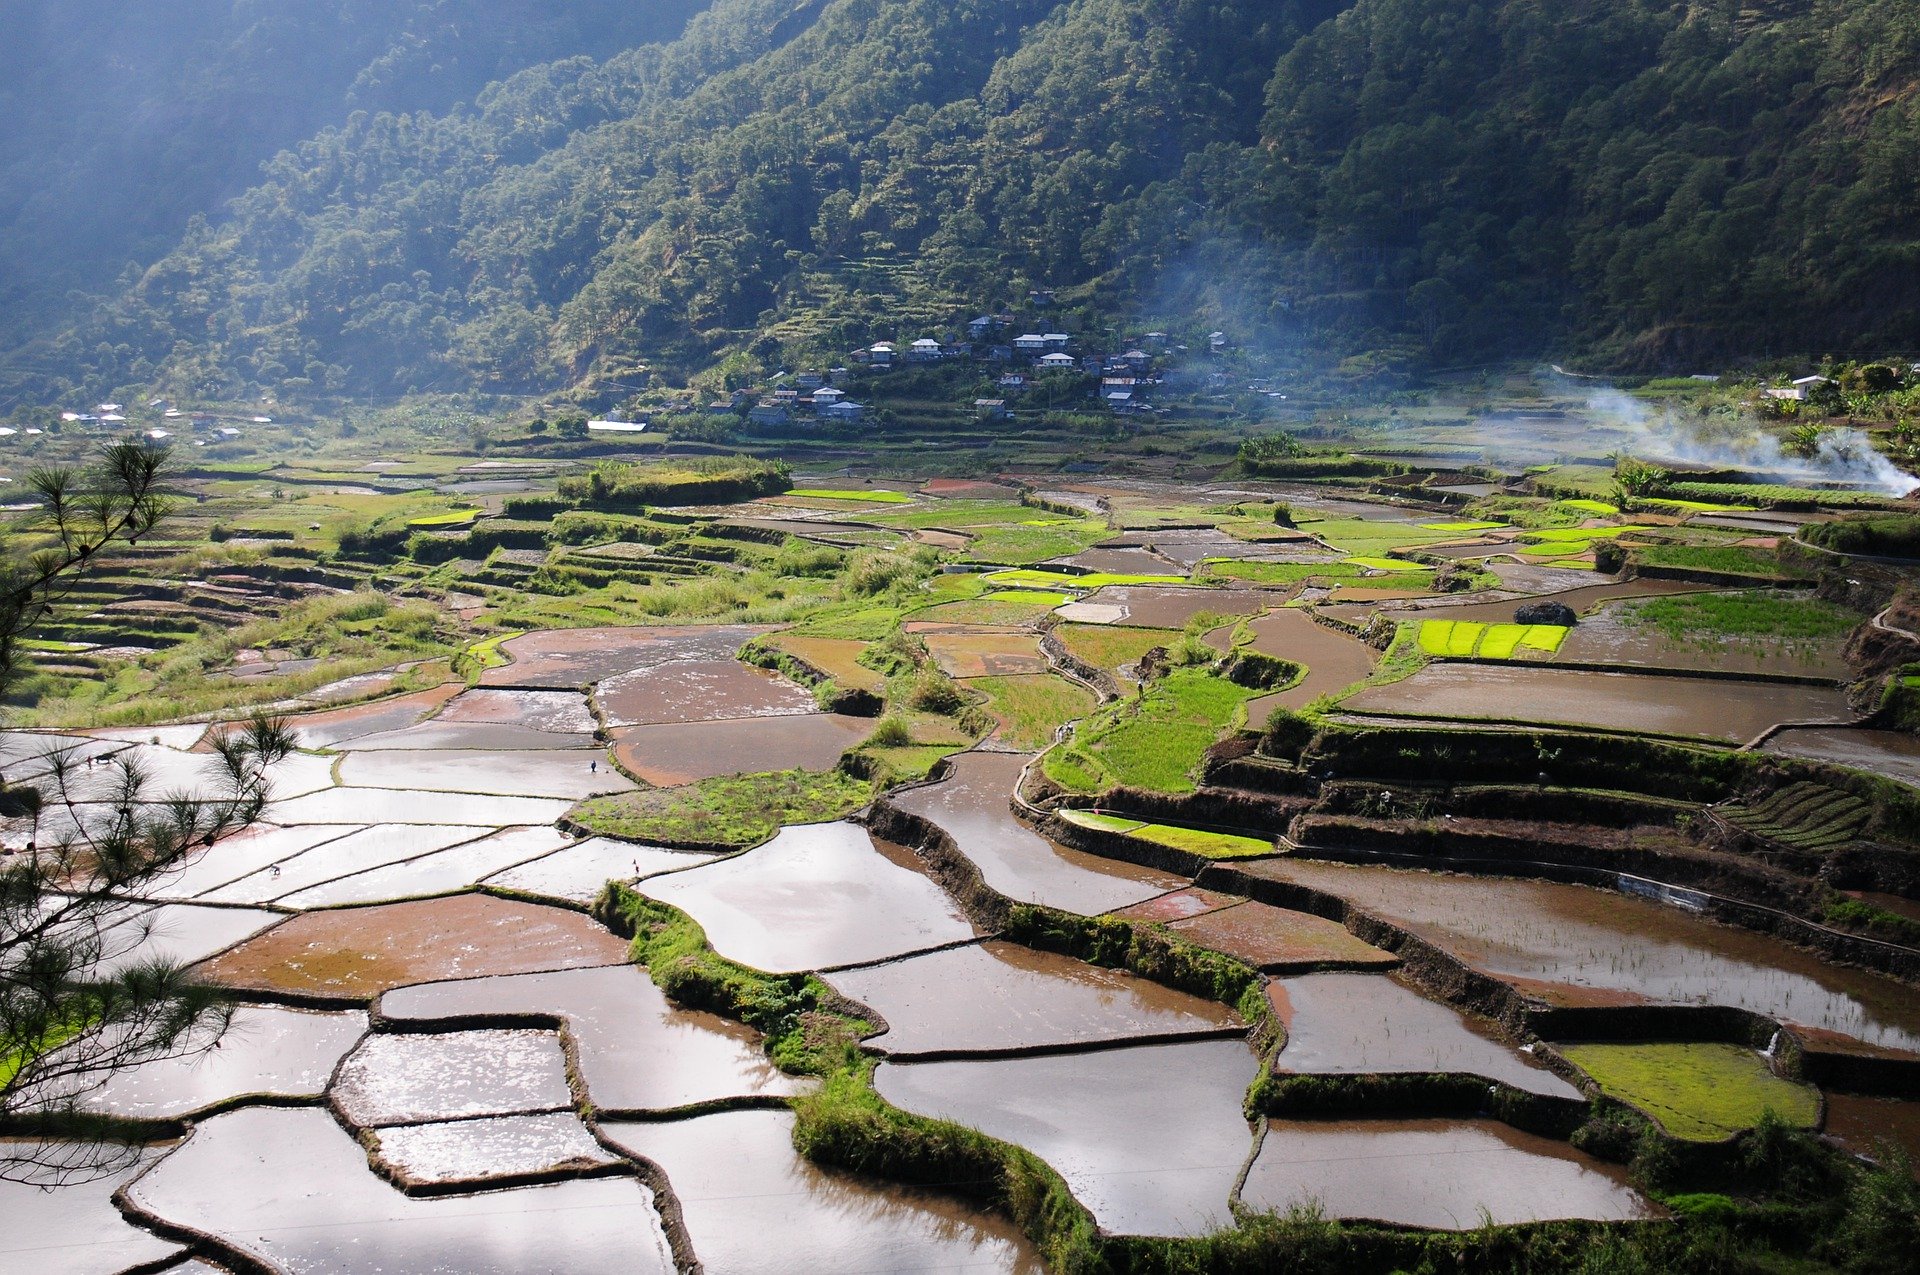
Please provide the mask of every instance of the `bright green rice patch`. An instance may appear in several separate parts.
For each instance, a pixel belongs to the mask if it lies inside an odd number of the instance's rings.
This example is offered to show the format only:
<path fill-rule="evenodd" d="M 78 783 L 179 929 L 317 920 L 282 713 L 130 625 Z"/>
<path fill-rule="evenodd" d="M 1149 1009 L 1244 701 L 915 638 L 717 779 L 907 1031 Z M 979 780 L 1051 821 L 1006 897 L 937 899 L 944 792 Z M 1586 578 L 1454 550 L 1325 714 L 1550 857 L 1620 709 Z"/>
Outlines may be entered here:
<path fill-rule="evenodd" d="M 1422 524 L 1423 529 L 1451 533 L 1459 533 L 1507 528 L 1509 524 L 1489 521 L 1456 521 Z"/>
<path fill-rule="evenodd" d="M 1588 1073 L 1607 1094 L 1642 1109 L 1675 1137 L 1695 1141 L 1718 1141 L 1755 1125 L 1768 1109 L 1790 1124 L 1810 1128 L 1819 1116 L 1818 1092 L 1770 1073 L 1764 1059 L 1751 1049 L 1724 1043 L 1657 1043 L 1653 1044 L 1596 1044 L 1561 1046 L 1561 1053 Z"/>
<path fill-rule="evenodd" d="M 1546 625 L 1496 624 L 1467 621 L 1423 621 L 1419 623 L 1418 640 L 1420 650 L 1428 656 L 1462 658 L 1473 656 L 1495 659 L 1510 659 L 1522 648 L 1551 653 L 1558 650 L 1570 630 L 1562 626 Z"/>
<path fill-rule="evenodd" d="M 1363 585 L 1375 582 L 1363 569 L 1340 563 L 1323 564 L 1268 562 L 1237 559 L 1208 559 L 1202 564 L 1206 573 L 1223 578 L 1245 580 L 1255 584 L 1288 585 L 1303 582 L 1311 582 L 1331 587 L 1343 584 Z"/>
<path fill-rule="evenodd" d="M 1146 824 L 1129 834 L 1140 839 L 1196 854 L 1209 859 L 1224 860 L 1274 854 L 1274 843 L 1256 838 L 1164 824 Z"/>
<path fill-rule="evenodd" d="M 1059 812 L 1060 816 L 1068 822 L 1092 829 L 1120 833 L 1130 833 L 1146 825 L 1140 821 L 1093 811 L 1066 809 Z"/>
<path fill-rule="evenodd" d="M 913 619 L 947 623 L 988 625 L 1017 625 L 1035 622 L 1054 608 L 1070 600 L 1067 594 L 1030 591 L 1008 591 L 989 594 L 976 599 L 946 603 L 915 612 Z"/>
<path fill-rule="evenodd" d="M 1663 497 L 1646 499 L 1640 502 L 1650 507 L 1688 513 L 1744 513 L 1757 512 L 1757 506 L 1679 499 Z"/>
<path fill-rule="evenodd" d="M 461 663 L 478 671 L 482 671 L 506 665 L 510 662 L 509 657 L 499 649 L 506 642 L 524 634 L 520 632 L 502 632 L 465 648 L 459 659 Z"/>
<path fill-rule="evenodd" d="M 988 583 L 1005 588 L 1067 589 L 1089 591 L 1112 585 L 1183 585 L 1189 583 L 1185 576 L 1108 573 L 1100 572 L 1080 575 L 1049 571 L 1028 569 L 998 572 L 987 576 Z"/>
<path fill-rule="evenodd" d="M 1037 750 L 1051 743 L 1058 728 L 1091 712 L 1097 703 L 1087 690 L 1054 674 L 1037 674 L 970 678 L 962 684 L 987 696 L 987 708 L 1000 723 L 999 740 L 1023 751 Z"/>
<path fill-rule="evenodd" d="M 1559 528 L 1528 531 L 1521 536 L 1522 541 L 1532 544 L 1563 542 L 1589 542 L 1602 539 L 1610 539 L 1626 533 L 1652 530 L 1647 526 L 1627 524 L 1618 526 L 1595 528 Z"/>
<path fill-rule="evenodd" d="M 1054 633 L 1070 653 L 1094 667 L 1111 670 L 1134 664 L 1151 648 L 1172 645 L 1181 635 L 1172 630 L 1123 626 L 1068 623 L 1055 628 Z"/>
<path fill-rule="evenodd" d="M 406 524 L 410 527 L 428 529 L 443 529 L 463 527 L 472 524 L 483 511 L 476 509 L 450 511 L 445 513 L 422 516 L 410 519 Z"/>
<path fill-rule="evenodd" d="M 1242 716 L 1245 701 L 1266 692 L 1241 687 L 1202 669 L 1179 669 L 1153 685 L 1140 697 L 1122 702 L 1081 723 L 1069 743 L 1047 754 L 1046 773 L 1064 786 L 1083 792 L 1121 785 L 1171 793 L 1193 791 L 1193 774 L 1207 749 Z"/>
<path fill-rule="evenodd" d="M 868 641 L 876 641 L 886 637 L 899 627 L 903 612 L 897 608 L 885 607 L 858 610 L 811 619 L 798 626 L 794 631 L 800 635 Z"/>
<path fill-rule="evenodd" d="M 911 504 L 914 497 L 900 492 L 880 489 L 862 490 L 819 489 L 793 489 L 783 494 L 793 497 L 828 500 L 840 500 L 884 504 Z"/>
<path fill-rule="evenodd" d="M 1621 512 L 1617 506 L 1599 500 L 1579 498 L 1580 499 L 1566 499 L 1555 502 L 1558 506 L 1590 515 L 1607 517 L 1616 516 Z"/>
<path fill-rule="evenodd" d="M 1633 560 L 1640 564 L 1711 572 L 1720 574 L 1775 578 L 1784 576 L 1805 577 L 1785 567 L 1775 552 L 1756 548 L 1726 545 L 1653 545 L 1633 549 Z"/>
<path fill-rule="evenodd" d="M 1360 556 L 1345 559 L 1346 564 L 1373 570 L 1391 572 L 1413 572 L 1434 570 L 1429 565 L 1404 560 L 1380 557 Z"/>
<path fill-rule="evenodd" d="M 1579 541 L 1558 541 L 1550 543 L 1526 544 L 1520 546 L 1517 551 L 1523 556 L 1551 561 L 1560 561 L 1561 555 L 1590 553 L 1594 543 L 1591 539 Z"/>
<path fill-rule="evenodd" d="M 21 650 L 49 653 L 73 653 L 86 651 L 91 648 L 86 643 L 25 638 L 18 638 L 14 644 Z"/>
<path fill-rule="evenodd" d="M 574 807 L 568 817 L 594 834 L 648 843 L 696 843 L 748 847 L 769 839 L 784 825 L 830 821 L 844 817 L 864 805 L 872 796 L 870 784 L 840 771 L 816 772 L 795 770 L 751 775 L 719 777 L 672 789 L 649 789 L 589 800 Z"/>
<path fill-rule="evenodd" d="M 1674 641 L 1710 645 L 1725 638 L 1768 638 L 1797 641 L 1841 639 L 1859 625 L 1862 615 L 1814 596 L 1782 596 L 1774 590 L 1749 590 L 1737 592 L 1682 594 L 1629 603 L 1622 609 L 1621 620 L 1628 625 L 1652 627 Z"/>

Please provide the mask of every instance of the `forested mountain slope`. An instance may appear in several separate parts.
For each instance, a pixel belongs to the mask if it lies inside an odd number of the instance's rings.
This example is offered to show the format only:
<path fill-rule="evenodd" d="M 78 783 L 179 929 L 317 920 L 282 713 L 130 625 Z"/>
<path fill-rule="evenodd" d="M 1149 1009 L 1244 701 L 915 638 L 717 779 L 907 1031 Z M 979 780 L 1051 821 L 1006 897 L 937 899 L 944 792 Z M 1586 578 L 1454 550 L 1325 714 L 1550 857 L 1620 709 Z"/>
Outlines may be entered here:
<path fill-rule="evenodd" d="M 106 286 L 131 260 L 152 261 L 176 243 L 192 213 L 211 212 L 258 181 L 261 162 L 354 111 L 442 111 L 525 66 L 583 54 L 601 58 L 639 43 L 674 38 L 703 0 L 117 0 L 8 0 L 0 43 L 0 141 L 0 293 L 16 322 L 53 288 Z"/>
<path fill-rule="evenodd" d="M 1647 365 L 1742 354 L 1920 346 L 1919 11 L 1907 0 L 1356 0 L 1288 0 L 719 0 L 673 44 L 530 67 L 447 114 L 365 112 L 279 156 L 227 216 L 207 216 L 121 295 L 9 360 L 15 387 L 154 382 L 201 395 L 253 386 L 384 395 L 465 386 L 549 392 L 645 361 L 688 372 L 738 349 L 774 359 L 828 356 L 881 335 L 913 335 L 1053 287 L 1090 322 L 1174 314 L 1212 318 L 1326 356 L 1380 348 L 1440 360 L 1570 352 Z"/>

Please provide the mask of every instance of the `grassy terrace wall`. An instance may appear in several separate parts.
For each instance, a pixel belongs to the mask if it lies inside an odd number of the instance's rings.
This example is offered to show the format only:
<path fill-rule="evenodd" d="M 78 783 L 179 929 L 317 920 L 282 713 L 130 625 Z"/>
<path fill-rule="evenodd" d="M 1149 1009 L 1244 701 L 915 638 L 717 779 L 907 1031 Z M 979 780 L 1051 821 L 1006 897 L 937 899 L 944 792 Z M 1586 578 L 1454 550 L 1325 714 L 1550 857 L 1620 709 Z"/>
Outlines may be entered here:
<path fill-rule="evenodd" d="M 1516 783 L 1617 792 L 1707 804 L 1730 799 L 1751 788 L 1798 780 L 1825 784 L 1865 800 L 1875 812 L 1866 834 L 1894 845 L 1920 848 L 1920 791 L 1885 778 L 1836 766 L 1773 755 L 1682 745 L 1633 737 L 1564 731 L 1480 731 L 1406 727 L 1358 727 L 1330 724 L 1323 726 L 1302 755 L 1302 768 L 1323 779 L 1369 778 L 1421 786 Z"/>

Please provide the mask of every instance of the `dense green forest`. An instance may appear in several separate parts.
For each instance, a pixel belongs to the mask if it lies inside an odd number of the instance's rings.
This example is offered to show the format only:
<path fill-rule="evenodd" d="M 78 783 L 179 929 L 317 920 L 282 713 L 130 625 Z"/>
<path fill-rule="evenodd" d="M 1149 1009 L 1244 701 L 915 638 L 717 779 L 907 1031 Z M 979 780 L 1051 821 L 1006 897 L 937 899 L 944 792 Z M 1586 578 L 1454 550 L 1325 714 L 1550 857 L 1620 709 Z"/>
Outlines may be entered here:
<path fill-rule="evenodd" d="M 0 333 L 23 333 L 66 288 L 105 290 L 131 261 L 151 262 L 175 245 L 193 213 L 211 213 L 258 181 L 264 160 L 355 111 L 445 111 L 495 81 L 531 65 L 577 56 L 604 57 L 636 44 L 674 37 L 704 0 L 325 0 L 168 0 L 160 4 L 121 0 L 10 0 L 0 51 L 0 151 Z"/>
<path fill-rule="evenodd" d="M 277 156 L 226 212 L 211 209 L 105 302 L 83 302 L 6 357 L 0 400 L 145 383 L 203 397 L 261 386 L 291 394 L 588 388 L 643 362 L 683 375 L 742 351 L 768 361 L 832 357 L 873 338 L 951 332 L 956 321 L 1056 288 L 1073 322 L 1096 326 L 1171 317 L 1231 326 L 1243 341 L 1320 360 L 1370 352 L 1438 362 L 1549 354 L 1646 369 L 1769 354 L 1903 350 L 1920 346 L 1920 9 L 1905 0 L 1307 0 L 717 0 L 672 43 L 531 65 L 449 110 L 405 98 L 410 75 L 355 76 L 346 119 Z M 489 43 L 459 65 L 470 71 L 506 54 Z"/>

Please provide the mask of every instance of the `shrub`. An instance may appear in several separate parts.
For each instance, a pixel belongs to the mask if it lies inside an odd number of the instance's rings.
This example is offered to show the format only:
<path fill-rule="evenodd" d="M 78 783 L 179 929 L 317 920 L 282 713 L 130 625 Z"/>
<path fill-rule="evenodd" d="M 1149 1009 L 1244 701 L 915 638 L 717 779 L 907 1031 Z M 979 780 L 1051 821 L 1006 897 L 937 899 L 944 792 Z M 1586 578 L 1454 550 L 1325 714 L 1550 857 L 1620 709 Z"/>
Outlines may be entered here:
<path fill-rule="evenodd" d="M 1516 609 L 1514 619 L 1517 624 L 1528 625 L 1545 625 L 1572 627 L 1578 623 L 1578 617 L 1574 610 L 1563 602 L 1545 601 L 1522 606 Z"/>

